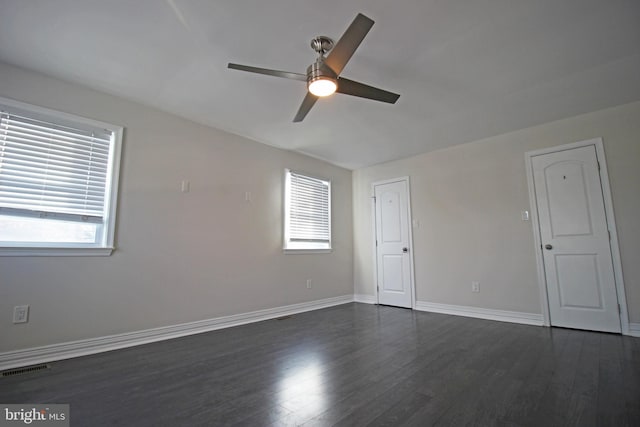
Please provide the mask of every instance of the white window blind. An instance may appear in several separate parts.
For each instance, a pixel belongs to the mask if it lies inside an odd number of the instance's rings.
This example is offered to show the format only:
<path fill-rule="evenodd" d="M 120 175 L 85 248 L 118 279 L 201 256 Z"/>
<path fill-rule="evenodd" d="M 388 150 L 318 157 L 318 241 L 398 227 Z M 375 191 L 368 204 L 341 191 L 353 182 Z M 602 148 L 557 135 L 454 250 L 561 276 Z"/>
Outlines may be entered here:
<path fill-rule="evenodd" d="M 285 238 L 285 249 L 330 249 L 331 237 L 330 196 L 330 182 L 325 180 L 305 175 L 291 171 L 287 171 Z"/>
<path fill-rule="evenodd" d="M 0 213 L 5 215 L 47 217 L 69 221 L 102 222 L 105 214 L 105 196 L 107 192 L 107 183 L 110 147 L 113 139 L 113 132 L 105 129 L 74 127 L 46 121 L 39 118 L 3 110 L 0 114 Z"/>
<path fill-rule="evenodd" d="M 113 249 L 120 156 L 123 128 L 106 123 L 36 106 L 5 98 L 0 98 L 0 256 L 76 256 L 110 255 Z"/>

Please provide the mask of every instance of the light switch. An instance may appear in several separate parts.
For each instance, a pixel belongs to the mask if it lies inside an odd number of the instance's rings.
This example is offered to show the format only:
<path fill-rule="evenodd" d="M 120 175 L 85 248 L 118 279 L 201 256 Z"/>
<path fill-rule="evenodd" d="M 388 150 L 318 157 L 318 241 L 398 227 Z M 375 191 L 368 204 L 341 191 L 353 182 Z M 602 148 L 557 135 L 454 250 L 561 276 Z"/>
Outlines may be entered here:
<path fill-rule="evenodd" d="M 187 180 L 182 180 L 181 185 L 181 192 L 184 193 L 188 193 L 190 190 L 190 182 Z"/>
<path fill-rule="evenodd" d="M 524 210 L 522 211 L 521 212 L 521 217 L 523 221 L 529 221 L 529 211 L 525 210 Z"/>

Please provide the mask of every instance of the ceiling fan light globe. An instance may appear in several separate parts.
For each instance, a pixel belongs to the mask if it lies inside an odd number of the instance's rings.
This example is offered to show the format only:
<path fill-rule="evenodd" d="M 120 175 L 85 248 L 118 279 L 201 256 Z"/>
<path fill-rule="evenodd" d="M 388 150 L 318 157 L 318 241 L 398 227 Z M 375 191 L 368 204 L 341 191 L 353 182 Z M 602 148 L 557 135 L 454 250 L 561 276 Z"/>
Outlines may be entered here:
<path fill-rule="evenodd" d="M 319 97 L 323 97 L 328 96 L 336 92 L 337 86 L 335 80 L 325 77 L 320 77 L 312 80 L 308 83 L 308 89 L 310 93 L 314 95 Z"/>

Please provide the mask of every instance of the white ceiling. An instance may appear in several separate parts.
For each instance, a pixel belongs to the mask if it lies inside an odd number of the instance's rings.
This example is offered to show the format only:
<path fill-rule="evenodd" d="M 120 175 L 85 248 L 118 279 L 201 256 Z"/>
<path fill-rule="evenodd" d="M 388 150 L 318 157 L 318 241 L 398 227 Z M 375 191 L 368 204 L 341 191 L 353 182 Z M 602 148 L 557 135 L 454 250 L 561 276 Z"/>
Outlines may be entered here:
<path fill-rule="evenodd" d="M 640 0 L 363 0 L 269 0 L 0 0 L 0 60 L 136 101 L 267 144 L 304 153 L 352 169 L 470 141 L 640 99 Z M 291 123 L 306 90 L 305 83 L 226 69 L 229 62 L 303 73 L 316 56 L 308 44 L 314 35 L 327 35 L 337 40 L 359 11 L 377 21 L 343 72 L 343 76 L 401 94 L 395 106 L 339 94 L 319 101 L 302 123 Z"/>

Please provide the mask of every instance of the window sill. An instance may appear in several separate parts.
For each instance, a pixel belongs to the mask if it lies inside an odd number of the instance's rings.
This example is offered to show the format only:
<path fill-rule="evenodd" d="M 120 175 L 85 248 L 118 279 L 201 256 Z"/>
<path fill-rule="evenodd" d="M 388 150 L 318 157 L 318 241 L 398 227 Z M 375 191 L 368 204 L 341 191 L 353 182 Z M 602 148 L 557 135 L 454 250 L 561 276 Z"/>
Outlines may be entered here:
<path fill-rule="evenodd" d="M 282 250 L 284 254 L 327 254 L 332 252 L 332 248 L 324 249 L 286 249 L 286 248 Z"/>
<path fill-rule="evenodd" d="M 0 256 L 80 256 L 84 257 L 89 256 L 110 256 L 115 248 L 91 247 L 84 247 L 86 248 L 77 247 L 0 247 Z"/>

